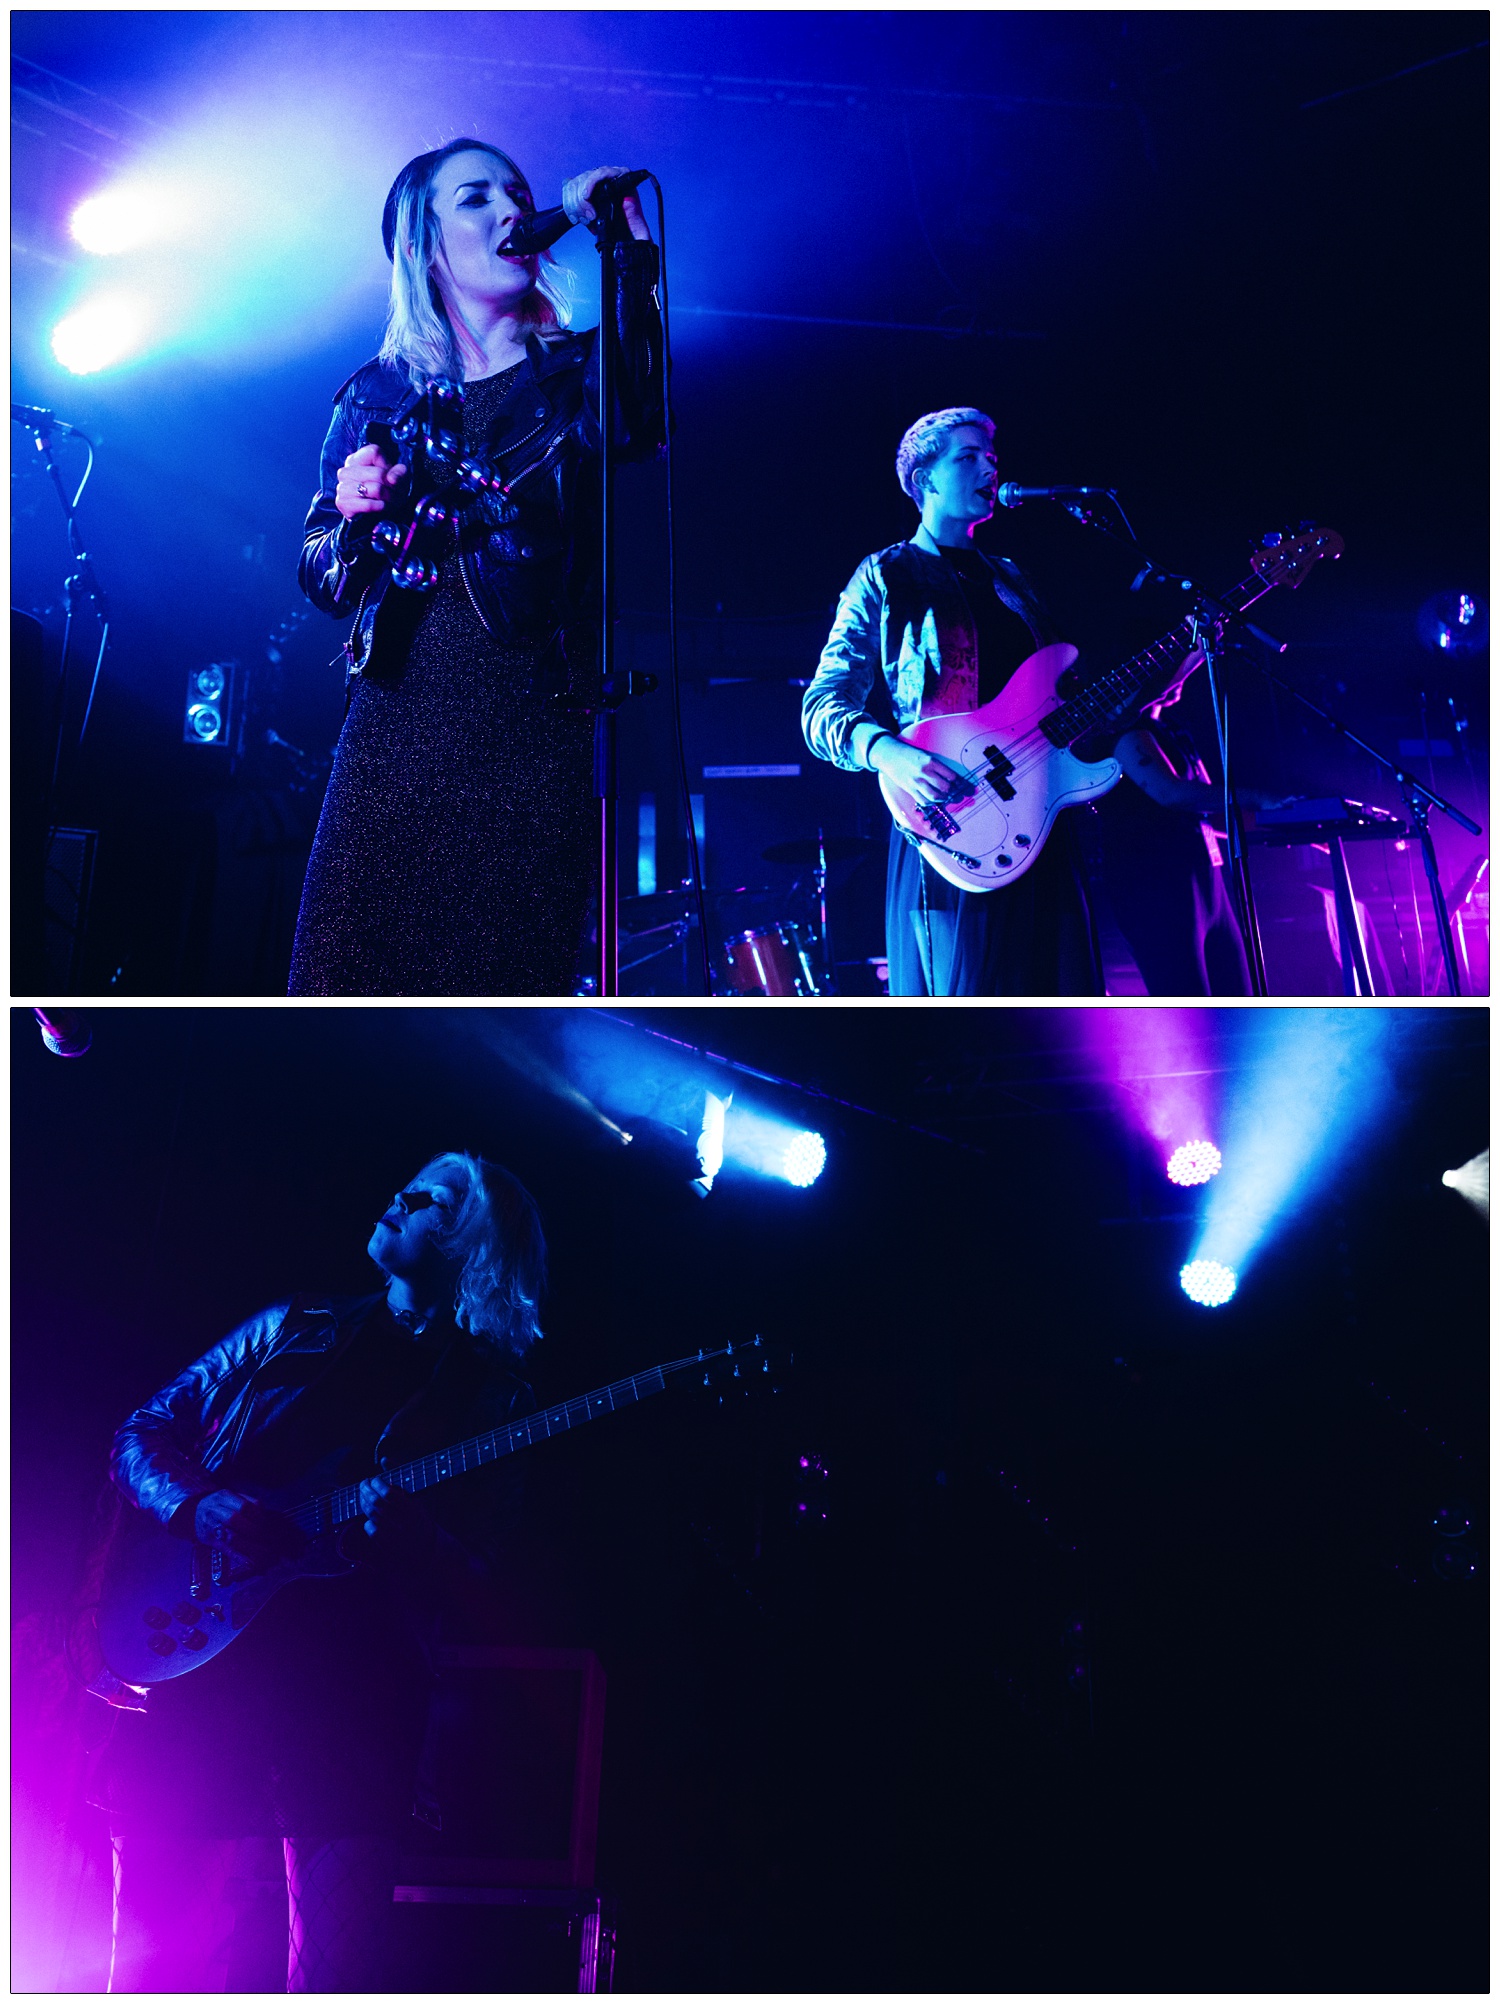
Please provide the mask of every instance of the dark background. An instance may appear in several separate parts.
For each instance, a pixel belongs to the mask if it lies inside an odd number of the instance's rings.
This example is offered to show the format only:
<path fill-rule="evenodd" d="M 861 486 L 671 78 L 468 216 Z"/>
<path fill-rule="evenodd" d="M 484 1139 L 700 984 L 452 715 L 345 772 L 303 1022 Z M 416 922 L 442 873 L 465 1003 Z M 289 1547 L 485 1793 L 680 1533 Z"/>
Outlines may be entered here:
<path fill-rule="evenodd" d="M 901 431 L 924 409 L 973 402 L 997 419 L 1002 478 L 1112 484 L 1158 562 L 1227 588 L 1262 532 L 1310 517 L 1340 530 L 1347 554 L 1263 606 L 1294 682 L 1484 821 L 1487 802 L 1486 656 L 1439 657 L 1418 638 L 1417 612 L 1435 593 L 1486 590 L 1486 16 L 1473 12 L 221 14 L 28 13 L 15 17 L 15 392 L 93 431 L 101 446 L 84 527 L 117 621 L 88 746 L 68 775 L 63 817 L 104 833 L 82 987 L 128 993 L 277 993 L 324 758 L 340 723 L 339 635 L 320 614 L 266 650 L 298 603 L 294 561 L 332 391 L 377 345 L 386 270 L 375 229 L 384 190 L 405 158 L 459 131 L 479 131 L 514 149 L 547 202 L 567 174 L 596 159 L 648 162 L 667 188 L 674 320 L 678 586 L 689 766 L 704 791 L 710 885 L 716 932 L 806 914 L 806 891 L 760 850 L 819 827 L 878 840 L 835 878 L 836 954 L 848 964 L 879 952 L 883 814 L 873 783 L 815 766 L 795 721 L 836 594 L 860 558 L 913 527 L 890 467 Z M 214 327 L 111 372 L 73 379 L 50 359 L 47 332 L 95 268 L 66 234 L 75 203 L 161 152 L 198 121 L 207 165 L 245 173 L 224 244 L 278 199 L 291 205 L 283 245 L 252 233 L 242 269 L 222 246 L 224 306 Z M 1025 563 L 1096 666 L 1166 629 L 1170 616 L 1124 591 L 1136 564 L 1044 503 L 995 522 L 980 541 Z M 1231 666 L 1242 777 L 1274 793 L 1345 794 L 1398 810 L 1390 780 L 1266 687 L 1245 655 Z M 1273 967 L 1284 992 L 1332 992 L 1338 979 L 1323 937 L 1322 857 L 1259 858 Z M 1418 857 L 1370 843 L 1353 858 L 1397 993 L 1435 992 Z M 664 668 L 663 470 L 627 475 L 621 604 L 629 659 Z M 633 704 L 624 725 L 625 890 L 639 797 L 655 796 L 661 888 L 685 867 L 666 694 Z M 16 453 L 15 603 L 42 614 L 55 656 L 66 559 L 56 501 L 24 440 Z M 180 742 L 187 671 L 228 657 L 248 676 L 244 757 Z M 269 168 L 215 129 L 205 108 L 224 97 L 255 126 L 257 104 L 292 126 Z M 1438 818 L 1445 881 L 1462 889 L 1484 846 Z M 798 779 L 701 781 L 704 763 L 797 763 Z M 667 958 L 636 977 L 641 987 L 679 993 L 687 964 Z M 309 783 L 263 737 L 269 727 L 310 754 Z M 1211 721 L 1197 689 L 1183 709 L 1206 751 Z M 588 322 L 590 253 L 568 239 Z"/>
<path fill-rule="evenodd" d="M 527 1459 L 529 1580 L 513 1604 L 514 1641 L 597 1648 L 608 1675 L 600 1881 L 622 1900 L 619 1986 L 628 1990 L 1461 1991 L 1485 1989 L 1485 1612 L 1483 1517 L 1457 1542 L 1433 1534 L 1438 1510 L 1484 1506 L 1487 1230 L 1439 1177 L 1483 1146 L 1488 1024 L 1483 1011 L 1391 1013 L 1381 1028 L 1387 1076 L 1358 1149 L 1321 1160 L 1226 1309 L 1195 1310 L 1176 1286 L 1200 1197 L 1172 1189 L 1125 1108 L 1182 1063 L 1124 1064 L 1133 1011 L 788 1011 L 714 1016 L 714 1049 L 871 1111 L 732 1076 L 739 1100 L 826 1134 L 830 1164 L 809 1192 L 726 1173 L 706 1204 L 647 1178 L 586 1107 L 541 1083 L 556 1076 L 622 1115 L 672 1113 L 672 1079 L 723 1084 L 724 1072 L 576 1011 L 99 1011 L 91 1053 L 63 1063 L 14 1015 L 13 1597 L 19 1627 L 17 1782 L 55 1797 L 105 1715 L 48 1655 L 121 1417 L 241 1317 L 294 1287 L 363 1290 L 370 1220 L 431 1150 L 458 1142 L 504 1158 L 537 1194 L 552 1243 L 554 1282 L 533 1377 L 545 1403 L 725 1338 L 766 1335 L 777 1388 L 742 1402 L 684 1390 L 539 1448 Z M 18 1843 L 18 1988 L 89 1988 L 108 1926 L 102 1826 L 76 1797 L 55 1803 L 47 1845 Z M 1266 1066 L 1274 1012 L 1186 1013 L 1204 1091 L 1233 1095 Z M 702 1014 L 655 1010 L 640 1021 L 696 1045 L 710 1035 Z"/>

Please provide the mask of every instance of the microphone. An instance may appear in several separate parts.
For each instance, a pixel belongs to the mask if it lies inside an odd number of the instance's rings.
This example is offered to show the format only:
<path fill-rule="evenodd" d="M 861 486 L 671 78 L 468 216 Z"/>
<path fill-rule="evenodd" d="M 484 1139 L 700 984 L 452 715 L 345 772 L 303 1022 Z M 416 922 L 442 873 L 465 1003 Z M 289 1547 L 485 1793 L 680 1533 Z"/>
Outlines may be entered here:
<path fill-rule="evenodd" d="M 501 250 L 503 255 L 535 255 L 547 249 L 576 225 L 564 208 L 558 206 L 518 219 Z M 616 200 L 637 187 L 648 177 L 649 170 L 636 170 L 598 182 L 588 199 L 596 207 L 607 201 Z"/>
<path fill-rule="evenodd" d="M 40 1008 L 33 1009 L 43 1041 L 49 1051 L 60 1057 L 70 1058 L 83 1056 L 91 1048 L 92 1034 L 85 1017 L 74 1011 L 47 1011 Z"/>
<path fill-rule="evenodd" d="M 74 427 L 56 418 L 52 411 L 12 403 L 11 408 L 12 420 L 40 433 L 55 429 L 72 433 Z"/>
<path fill-rule="evenodd" d="M 1002 507 L 1013 508 L 1028 500 L 1037 499 L 1088 496 L 1106 493 L 1110 490 L 1087 486 L 1048 486 L 1036 487 L 1024 486 L 1013 483 L 1002 483 L 997 490 L 997 501 Z"/>

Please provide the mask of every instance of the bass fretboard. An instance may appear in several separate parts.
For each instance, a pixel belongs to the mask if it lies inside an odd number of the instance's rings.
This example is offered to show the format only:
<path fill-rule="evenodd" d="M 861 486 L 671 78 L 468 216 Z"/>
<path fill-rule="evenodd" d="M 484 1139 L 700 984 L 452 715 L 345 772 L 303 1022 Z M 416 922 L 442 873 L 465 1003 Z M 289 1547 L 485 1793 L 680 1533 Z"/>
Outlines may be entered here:
<path fill-rule="evenodd" d="M 728 1346 L 657 1366 L 383 1472 L 388 1481 L 412 1493 L 485 1466 L 515 1452 L 663 1391 L 670 1375 L 700 1366 L 730 1353 Z M 304 1501 L 288 1513 L 309 1537 L 334 1531 L 365 1516 L 355 1484 Z"/>
<path fill-rule="evenodd" d="M 1172 631 L 1092 683 L 1068 703 L 1042 720 L 1041 729 L 1051 744 L 1063 749 L 1135 706 L 1154 685 L 1164 689 L 1194 646 L 1196 621 L 1190 616 Z M 1273 587 L 1254 574 L 1224 595 L 1222 602 L 1233 612 L 1243 611 Z"/>

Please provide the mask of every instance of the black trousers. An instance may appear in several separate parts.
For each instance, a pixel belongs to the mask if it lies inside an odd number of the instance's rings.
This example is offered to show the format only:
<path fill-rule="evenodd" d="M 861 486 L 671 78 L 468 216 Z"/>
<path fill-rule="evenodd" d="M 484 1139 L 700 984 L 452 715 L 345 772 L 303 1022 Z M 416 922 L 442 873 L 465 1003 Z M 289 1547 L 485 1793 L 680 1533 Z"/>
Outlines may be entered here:
<path fill-rule="evenodd" d="M 893 827 L 887 879 L 886 934 L 892 996 L 1087 996 L 1103 994 L 1102 966 L 1096 930 L 1088 903 L 1076 815 L 1082 810 L 1066 810 L 1059 816 L 1040 857 L 1017 883 L 990 893 L 960 891 L 924 862 L 918 849 Z"/>

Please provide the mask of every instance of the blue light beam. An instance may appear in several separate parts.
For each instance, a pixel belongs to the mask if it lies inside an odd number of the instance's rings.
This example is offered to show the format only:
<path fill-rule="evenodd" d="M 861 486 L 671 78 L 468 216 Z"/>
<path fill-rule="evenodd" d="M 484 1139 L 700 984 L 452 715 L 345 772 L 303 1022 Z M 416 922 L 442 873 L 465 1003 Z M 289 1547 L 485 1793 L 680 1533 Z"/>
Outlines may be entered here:
<path fill-rule="evenodd" d="M 1255 1257 L 1306 1195 L 1315 1177 L 1327 1182 L 1370 1128 L 1387 1112 L 1397 1091 L 1387 1058 L 1392 1042 L 1400 1033 L 1397 1011 L 1270 1009 L 1260 1017 L 1261 1033 L 1255 1061 L 1230 1090 L 1223 1117 L 1224 1167 L 1208 1188 L 1200 1230 L 1188 1264 L 1214 1262 L 1243 1280 Z"/>
<path fill-rule="evenodd" d="M 784 1181 L 800 1188 L 807 1188 L 820 1176 L 826 1160 L 826 1149 L 822 1137 L 791 1122 L 736 1105 L 730 1109 L 725 1125 L 724 1148 L 726 1165 Z"/>

